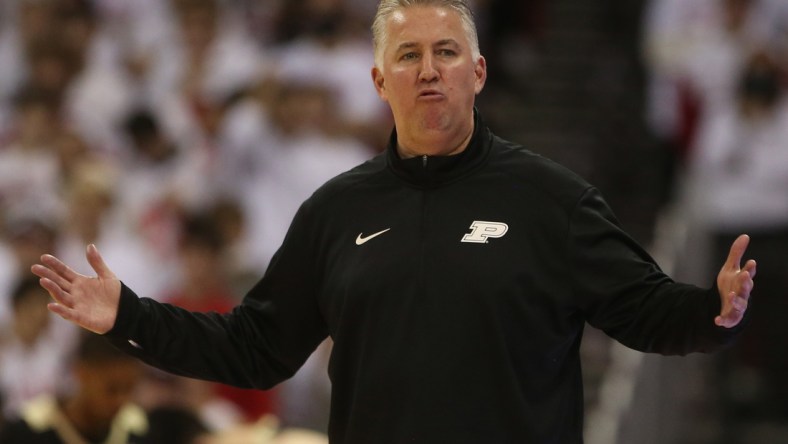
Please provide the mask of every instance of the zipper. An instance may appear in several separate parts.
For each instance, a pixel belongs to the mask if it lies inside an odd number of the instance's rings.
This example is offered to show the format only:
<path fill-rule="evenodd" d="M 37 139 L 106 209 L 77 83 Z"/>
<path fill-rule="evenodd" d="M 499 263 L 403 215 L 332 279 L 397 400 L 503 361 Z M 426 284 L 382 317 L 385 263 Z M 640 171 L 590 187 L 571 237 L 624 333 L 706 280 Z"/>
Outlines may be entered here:
<path fill-rule="evenodd" d="M 420 190 L 421 196 L 421 217 L 419 229 L 419 248 L 420 252 L 419 257 L 419 274 L 418 278 L 419 282 L 419 287 L 422 297 L 426 295 L 426 288 L 427 250 L 426 244 L 427 240 L 426 230 L 428 225 L 427 221 L 428 217 L 428 191 L 425 189 Z M 426 168 L 426 161 L 427 157 L 426 154 L 423 159 Z"/>
<path fill-rule="evenodd" d="M 427 265 L 426 256 L 427 258 L 426 249 L 427 235 L 426 235 L 428 212 L 428 192 L 426 188 L 421 190 L 422 195 L 422 199 L 420 235 L 420 248 L 421 254 L 419 255 L 420 259 L 420 287 L 422 292 L 426 293 L 426 269 Z M 428 162 L 428 155 L 424 154 L 422 157 L 422 164 L 425 175 Z"/>
<path fill-rule="evenodd" d="M 420 234 L 420 253 L 419 257 L 420 265 L 420 277 L 419 275 L 420 283 L 420 288 L 423 294 L 426 292 L 426 241 L 427 237 L 425 232 L 427 225 L 427 201 L 428 197 L 426 188 L 421 190 L 422 197 L 421 202 L 421 223 L 419 228 Z M 428 155 L 424 154 L 422 157 L 422 164 L 424 172 L 426 172 L 428 161 Z"/>

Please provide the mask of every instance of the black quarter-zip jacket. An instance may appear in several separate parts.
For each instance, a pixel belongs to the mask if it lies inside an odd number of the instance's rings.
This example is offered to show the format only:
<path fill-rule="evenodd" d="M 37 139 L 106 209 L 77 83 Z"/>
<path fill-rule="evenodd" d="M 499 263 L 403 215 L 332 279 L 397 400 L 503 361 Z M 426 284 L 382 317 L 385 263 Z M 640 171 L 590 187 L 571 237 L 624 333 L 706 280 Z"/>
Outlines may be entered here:
<path fill-rule="evenodd" d="M 622 229 L 596 189 L 564 168 L 492 134 L 477 115 L 469 148 L 455 156 L 402 159 L 396 153 L 396 131 L 386 152 L 328 182 L 303 204 L 265 274 L 234 311 L 226 315 L 192 313 L 136 295 L 123 285 L 118 317 L 108 336 L 118 345 L 147 362 L 170 372 L 246 387 L 269 388 L 292 375 L 327 335 L 335 341 L 328 371 L 332 382 L 332 407 L 329 431 L 331 444 L 438 443 L 582 443 L 583 398 L 578 347 L 586 321 L 635 350 L 672 354 L 708 351 L 729 343 L 740 329 L 728 330 L 713 325 L 721 306 L 716 288 L 702 289 L 672 281 Z"/>

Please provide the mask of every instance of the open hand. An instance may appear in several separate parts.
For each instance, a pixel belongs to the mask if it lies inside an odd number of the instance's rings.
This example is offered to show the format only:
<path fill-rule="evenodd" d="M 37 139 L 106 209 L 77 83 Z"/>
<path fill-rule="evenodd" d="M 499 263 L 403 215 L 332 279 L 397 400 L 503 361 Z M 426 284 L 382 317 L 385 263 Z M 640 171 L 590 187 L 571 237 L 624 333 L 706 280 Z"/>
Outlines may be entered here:
<path fill-rule="evenodd" d="M 748 235 L 741 235 L 732 244 L 728 258 L 718 274 L 717 281 L 721 299 L 721 314 L 715 318 L 715 324 L 722 327 L 731 328 L 738 325 L 747 309 L 749 298 L 754 285 L 753 279 L 756 273 L 756 261 L 748 260 L 742 269 L 741 262 L 750 240 Z"/>
<path fill-rule="evenodd" d="M 48 305 L 48 309 L 67 320 L 95 333 L 104 334 L 114 326 L 119 304 L 121 284 L 112 271 L 106 266 L 95 245 L 91 244 L 87 248 L 86 255 L 88 262 L 97 274 L 96 278 L 79 274 L 52 255 L 42 255 L 40 264 L 33 265 L 30 270 L 40 278 L 40 285 L 47 290 L 54 301 Z"/>

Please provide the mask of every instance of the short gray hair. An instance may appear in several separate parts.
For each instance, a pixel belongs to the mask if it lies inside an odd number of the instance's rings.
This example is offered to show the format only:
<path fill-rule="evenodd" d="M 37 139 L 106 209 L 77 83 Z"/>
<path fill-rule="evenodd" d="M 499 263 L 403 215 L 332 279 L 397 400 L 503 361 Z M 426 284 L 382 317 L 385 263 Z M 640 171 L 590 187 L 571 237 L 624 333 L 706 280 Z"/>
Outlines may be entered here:
<path fill-rule="evenodd" d="M 447 8 L 455 11 L 459 14 L 462 24 L 470 45 L 472 58 L 475 62 L 480 57 L 480 53 L 477 30 L 475 25 L 473 13 L 468 0 L 381 0 L 378 6 L 377 11 L 372 24 L 373 46 L 375 60 L 375 64 L 378 68 L 382 68 L 382 52 L 387 40 L 386 23 L 389 17 L 398 10 L 413 6 L 430 6 Z"/>

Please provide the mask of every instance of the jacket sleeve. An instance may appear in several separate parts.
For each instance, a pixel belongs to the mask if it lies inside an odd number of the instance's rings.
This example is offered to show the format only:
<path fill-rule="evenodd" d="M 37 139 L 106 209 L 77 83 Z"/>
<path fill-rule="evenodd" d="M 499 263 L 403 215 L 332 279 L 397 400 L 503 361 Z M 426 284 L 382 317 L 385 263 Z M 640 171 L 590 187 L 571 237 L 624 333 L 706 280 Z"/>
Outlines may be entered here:
<path fill-rule="evenodd" d="M 708 289 L 675 282 L 661 270 L 649 254 L 621 229 L 613 214 L 596 189 L 588 188 L 572 212 L 568 237 L 568 251 L 575 294 L 590 324 L 602 330 L 626 346 L 640 351 L 682 355 L 692 352 L 708 352 L 729 344 L 734 340 L 745 322 L 732 329 L 715 326 L 714 318 L 720 311 L 721 302 L 716 285 Z"/>
<path fill-rule="evenodd" d="M 327 328 L 317 304 L 316 295 L 319 279 L 315 255 L 311 250 L 310 223 L 305 203 L 296 215 L 283 244 L 273 258 L 264 276 L 245 297 L 242 303 L 227 314 L 190 312 L 175 306 L 158 302 L 148 298 L 138 298 L 126 285 L 122 286 L 118 315 L 114 327 L 106 334 L 115 345 L 155 367 L 179 375 L 220 382 L 240 387 L 267 389 L 293 375 L 327 334 Z"/>

